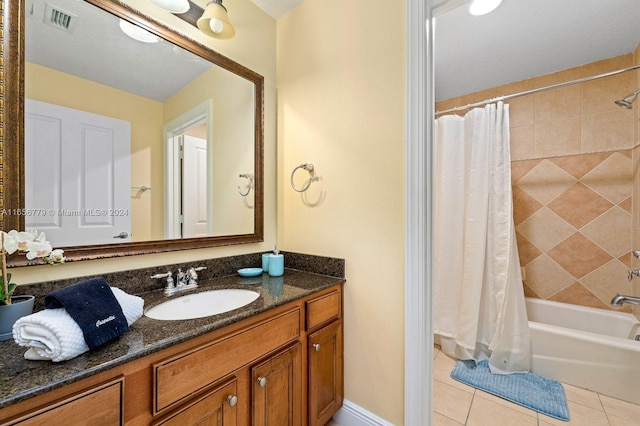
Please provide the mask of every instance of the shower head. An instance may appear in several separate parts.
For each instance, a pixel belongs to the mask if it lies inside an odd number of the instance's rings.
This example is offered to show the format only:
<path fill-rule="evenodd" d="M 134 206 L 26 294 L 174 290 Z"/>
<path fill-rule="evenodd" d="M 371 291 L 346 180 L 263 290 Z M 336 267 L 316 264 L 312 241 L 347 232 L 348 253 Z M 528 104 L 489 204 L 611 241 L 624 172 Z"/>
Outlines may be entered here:
<path fill-rule="evenodd" d="M 624 98 L 620 100 L 616 100 L 615 103 L 617 105 L 627 109 L 632 109 L 633 103 L 636 99 L 639 93 L 640 93 L 640 89 L 639 89 L 634 92 L 633 93 L 628 95 Z"/>

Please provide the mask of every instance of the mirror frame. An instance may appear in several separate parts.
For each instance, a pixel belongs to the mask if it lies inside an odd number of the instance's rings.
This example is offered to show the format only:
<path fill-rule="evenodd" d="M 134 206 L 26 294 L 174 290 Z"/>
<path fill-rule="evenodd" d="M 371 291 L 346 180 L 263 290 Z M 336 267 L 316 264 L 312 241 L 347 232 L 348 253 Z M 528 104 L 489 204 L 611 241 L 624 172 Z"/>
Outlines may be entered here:
<path fill-rule="evenodd" d="M 83 0 L 145 29 L 150 32 L 207 60 L 255 84 L 255 142 L 254 165 L 255 180 L 254 233 L 236 235 L 120 243 L 111 244 L 64 247 L 66 259 L 72 261 L 116 257 L 262 242 L 264 235 L 264 77 L 234 61 L 143 14 L 116 0 Z M 0 81 L 0 230 L 24 229 L 24 215 L 5 215 L 7 210 L 25 208 L 24 141 L 24 92 L 25 0 L 1 0 Z M 25 256 L 9 260 L 10 266 L 23 266 L 41 264 L 27 261 Z"/>

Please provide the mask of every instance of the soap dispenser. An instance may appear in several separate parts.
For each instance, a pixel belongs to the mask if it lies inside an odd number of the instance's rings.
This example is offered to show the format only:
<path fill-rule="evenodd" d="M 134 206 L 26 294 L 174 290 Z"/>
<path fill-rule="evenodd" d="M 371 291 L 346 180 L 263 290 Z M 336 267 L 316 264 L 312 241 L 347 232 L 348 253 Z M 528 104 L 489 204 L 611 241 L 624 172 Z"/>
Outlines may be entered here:
<path fill-rule="evenodd" d="M 284 257 L 279 251 L 275 244 L 273 252 L 269 257 L 268 266 L 268 272 L 270 276 L 274 277 L 278 277 L 284 275 Z"/>

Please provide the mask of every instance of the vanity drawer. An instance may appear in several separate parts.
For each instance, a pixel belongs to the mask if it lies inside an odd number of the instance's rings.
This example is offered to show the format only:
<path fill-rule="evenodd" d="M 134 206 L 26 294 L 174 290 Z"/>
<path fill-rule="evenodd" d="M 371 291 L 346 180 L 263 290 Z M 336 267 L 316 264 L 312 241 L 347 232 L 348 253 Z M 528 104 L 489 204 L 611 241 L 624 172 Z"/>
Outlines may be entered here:
<path fill-rule="evenodd" d="M 340 318 L 341 314 L 341 293 L 339 289 L 332 292 L 309 301 L 306 304 L 306 329 L 310 330 L 320 325 L 328 322 L 332 320 Z"/>
<path fill-rule="evenodd" d="M 93 426 L 102 426 L 123 425 L 123 406 L 124 378 L 120 377 L 109 382 L 89 388 L 60 400 L 12 421 L 2 424 L 9 425 L 32 426 L 63 423 L 70 425 L 89 424 Z"/>
<path fill-rule="evenodd" d="M 257 359 L 267 353 L 298 338 L 300 334 L 300 309 L 297 307 L 293 309 L 236 333 L 162 361 L 152 366 L 154 383 L 154 413 L 159 413 L 239 368 Z"/>

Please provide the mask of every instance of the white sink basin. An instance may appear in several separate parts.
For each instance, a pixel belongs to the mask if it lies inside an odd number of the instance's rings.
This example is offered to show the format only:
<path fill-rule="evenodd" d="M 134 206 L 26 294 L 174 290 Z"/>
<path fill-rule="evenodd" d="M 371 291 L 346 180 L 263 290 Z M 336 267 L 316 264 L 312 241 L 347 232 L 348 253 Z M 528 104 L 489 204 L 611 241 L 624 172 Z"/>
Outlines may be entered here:
<path fill-rule="evenodd" d="M 182 296 L 162 303 L 152 308 L 145 312 L 145 316 L 158 320 L 180 320 L 200 318 L 231 311 L 246 305 L 256 300 L 260 294 L 252 290 L 240 289 L 220 289 Z"/>

